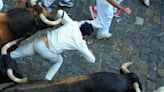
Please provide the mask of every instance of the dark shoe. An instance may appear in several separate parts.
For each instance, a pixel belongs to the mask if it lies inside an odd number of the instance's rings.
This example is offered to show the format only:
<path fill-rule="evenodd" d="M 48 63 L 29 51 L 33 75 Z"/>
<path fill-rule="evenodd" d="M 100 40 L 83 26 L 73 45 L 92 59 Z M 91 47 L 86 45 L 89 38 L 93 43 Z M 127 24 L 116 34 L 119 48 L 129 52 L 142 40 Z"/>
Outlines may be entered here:
<path fill-rule="evenodd" d="M 62 1 L 59 2 L 59 6 L 65 7 L 69 7 L 70 8 L 74 6 L 73 2 L 69 1 L 70 2 L 66 2 L 62 0 Z"/>

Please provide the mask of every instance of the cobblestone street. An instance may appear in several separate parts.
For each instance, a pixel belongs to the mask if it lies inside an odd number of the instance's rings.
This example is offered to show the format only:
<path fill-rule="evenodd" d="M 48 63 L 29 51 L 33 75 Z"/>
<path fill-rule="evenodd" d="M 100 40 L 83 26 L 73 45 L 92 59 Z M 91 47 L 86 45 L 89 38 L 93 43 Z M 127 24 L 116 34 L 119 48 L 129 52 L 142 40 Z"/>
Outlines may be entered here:
<path fill-rule="evenodd" d="M 128 6 L 132 9 L 132 13 L 130 16 L 121 11 L 123 16 L 119 18 L 113 18 L 112 25 L 110 31 L 112 33 L 112 37 L 108 39 L 97 40 L 94 33 L 87 41 L 88 45 L 92 50 L 96 58 L 96 63 L 92 64 L 87 62 L 78 52 L 74 51 L 67 51 L 63 53 L 64 61 L 62 66 L 56 75 L 55 74 L 54 80 L 61 79 L 65 78 L 69 76 L 73 76 L 92 73 L 93 72 L 106 71 L 119 73 L 120 65 L 126 62 L 134 62 L 134 64 L 130 67 L 130 71 L 137 73 L 139 75 L 141 82 L 143 86 L 143 92 L 152 92 L 161 86 L 164 86 L 164 4 L 164 0 L 150 0 L 150 7 L 146 7 L 141 0 L 125 0 L 120 4 L 124 6 Z M 30 79 L 43 79 L 47 71 L 51 65 L 51 63 L 37 55 L 32 56 L 24 58 L 17 59 L 19 66 L 21 72 Z M 56 10 L 61 9 L 65 10 L 70 15 L 72 19 L 77 21 L 87 19 L 92 19 L 89 11 L 89 6 L 95 5 L 95 0 L 74 0 L 75 7 L 69 8 L 58 7 L 58 0 L 52 5 L 53 10 L 52 14 L 56 17 Z M 5 8 L 3 9 L 7 10 L 16 7 L 17 0 L 4 0 Z M 21 43 L 21 45 L 35 38 L 36 37 L 44 35 L 46 31 L 53 29 L 47 29 L 37 33 L 32 37 Z M 55 29 L 56 27 L 52 28 Z"/>

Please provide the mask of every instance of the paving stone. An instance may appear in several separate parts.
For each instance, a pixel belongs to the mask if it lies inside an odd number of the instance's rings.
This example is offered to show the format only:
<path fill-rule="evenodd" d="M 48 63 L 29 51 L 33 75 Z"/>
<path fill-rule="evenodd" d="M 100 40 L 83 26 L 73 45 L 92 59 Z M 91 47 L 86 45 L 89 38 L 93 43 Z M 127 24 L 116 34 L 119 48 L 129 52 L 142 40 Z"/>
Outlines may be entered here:
<path fill-rule="evenodd" d="M 152 71 L 157 72 L 157 64 L 154 60 L 154 62 L 150 62 L 149 65 L 149 70 Z"/>
<path fill-rule="evenodd" d="M 147 81 L 147 89 L 150 90 L 155 90 L 156 88 L 156 83 L 152 81 L 148 80 Z"/>
<path fill-rule="evenodd" d="M 157 62 L 158 60 L 158 55 L 153 53 L 150 53 L 149 56 L 150 60 L 149 58 L 150 62 Z"/>
<path fill-rule="evenodd" d="M 141 57 L 140 57 L 142 61 L 147 62 L 149 62 L 149 56 L 143 53 L 141 53 Z"/>
<path fill-rule="evenodd" d="M 141 49 L 141 53 L 144 54 L 148 55 L 151 51 L 149 47 L 142 47 Z"/>
<path fill-rule="evenodd" d="M 140 74 L 147 75 L 148 73 L 148 65 L 146 63 L 140 62 L 138 63 L 137 64 L 139 68 L 138 73 Z"/>
<path fill-rule="evenodd" d="M 158 76 L 163 77 L 164 77 L 164 69 L 160 68 L 158 70 Z"/>
<path fill-rule="evenodd" d="M 161 20 L 159 16 L 153 16 L 153 23 L 161 24 Z"/>
<path fill-rule="evenodd" d="M 161 43 L 159 49 L 161 52 L 164 52 L 164 43 Z"/>
<path fill-rule="evenodd" d="M 149 70 L 149 72 L 148 76 L 149 80 L 150 80 L 154 82 L 156 82 L 157 76 L 157 72 L 155 71 Z"/>
<path fill-rule="evenodd" d="M 150 44 L 150 40 L 148 39 L 145 40 L 145 39 L 141 41 L 143 46 L 148 47 L 152 46 Z"/>
<path fill-rule="evenodd" d="M 160 42 L 163 43 L 164 43 L 164 31 L 163 34 L 160 35 Z"/>
<path fill-rule="evenodd" d="M 134 24 L 141 25 L 145 24 L 144 23 L 144 19 L 140 17 L 137 16 Z"/>
<path fill-rule="evenodd" d="M 164 78 L 158 78 L 157 81 L 157 88 L 159 88 L 159 87 L 164 85 Z"/>
<path fill-rule="evenodd" d="M 104 71 L 108 71 L 112 72 L 119 73 L 119 69 L 121 64 L 125 62 L 131 61 L 135 61 L 135 64 L 130 67 L 130 70 L 136 73 L 139 75 L 141 82 L 143 86 L 143 92 L 153 92 L 153 90 L 159 87 L 164 85 L 164 70 L 163 66 L 164 58 L 164 18 L 164 12 L 163 12 L 164 5 L 159 5 L 163 0 L 153 0 L 149 3 L 151 3 L 150 7 L 145 7 L 140 0 L 125 0 L 125 2 L 133 11 L 132 15 L 128 15 L 122 12 L 123 16 L 119 18 L 114 18 L 111 26 L 110 31 L 112 33 L 113 37 L 109 39 L 98 40 L 93 36 L 87 41 L 88 45 L 92 49 L 94 54 L 96 57 L 96 63 L 92 64 L 88 63 L 78 52 L 72 51 L 67 51 L 63 53 L 64 62 L 62 66 L 58 72 L 53 79 L 56 80 L 65 78 L 71 76 L 75 76 L 83 74 L 88 74 L 93 72 Z M 27 76 L 30 79 L 43 79 L 47 71 L 52 64 L 48 62 L 35 55 L 36 56 L 16 59 L 19 65 L 20 72 L 22 72 L 23 76 Z M 91 1 L 84 0 L 76 1 L 74 8 L 61 8 L 68 12 L 72 19 L 77 20 L 88 19 L 92 19 L 89 10 L 89 5 L 95 5 L 95 0 Z M 4 0 L 4 11 L 6 11 L 15 7 L 16 7 L 18 0 Z M 51 6 L 56 9 L 51 13 L 55 16 L 56 14 L 56 10 L 60 8 L 56 5 L 60 1 L 58 0 Z M 34 39 L 43 35 L 51 28 L 33 36 L 32 38 Z M 28 39 L 20 44 L 25 44 L 33 39 Z M 56 28 L 58 27 L 54 27 L 54 29 Z"/>
<path fill-rule="evenodd" d="M 158 64 L 158 68 L 164 68 L 163 65 L 164 67 L 164 62 L 159 62 Z"/>
<path fill-rule="evenodd" d="M 147 77 L 144 75 L 139 75 L 139 79 L 140 79 L 142 85 L 146 87 L 147 87 Z M 146 91 L 146 88 L 145 89 Z"/>
<path fill-rule="evenodd" d="M 150 8 L 146 8 L 145 14 L 150 17 L 154 16 L 153 15 L 154 10 Z"/>

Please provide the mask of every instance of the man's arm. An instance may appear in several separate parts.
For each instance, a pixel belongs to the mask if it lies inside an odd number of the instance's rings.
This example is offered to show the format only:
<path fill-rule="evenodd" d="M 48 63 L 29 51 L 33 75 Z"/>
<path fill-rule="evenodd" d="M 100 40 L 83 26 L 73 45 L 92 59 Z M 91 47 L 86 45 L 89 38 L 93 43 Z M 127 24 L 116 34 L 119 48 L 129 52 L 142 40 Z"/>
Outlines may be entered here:
<path fill-rule="evenodd" d="M 80 43 L 78 49 L 79 51 L 84 57 L 88 62 L 94 63 L 95 62 L 95 58 L 92 52 L 88 47 L 85 41 L 84 41 Z"/>
<path fill-rule="evenodd" d="M 121 10 L 122 11 L 126 12 L 127 14 L 131 14 L 132 11 L 131 10 L 129 7 L 123 7 L 115 2 L 114 0 L 106 0 L 115 7 Z"/>
<path fill-rule="evenodd" d="M 62 18 L 62 24 L 65 24 L 69 22 L 73 22 L 73 21 L 64 10 L 58 10 L 57 13 L 57 18 Z"/>

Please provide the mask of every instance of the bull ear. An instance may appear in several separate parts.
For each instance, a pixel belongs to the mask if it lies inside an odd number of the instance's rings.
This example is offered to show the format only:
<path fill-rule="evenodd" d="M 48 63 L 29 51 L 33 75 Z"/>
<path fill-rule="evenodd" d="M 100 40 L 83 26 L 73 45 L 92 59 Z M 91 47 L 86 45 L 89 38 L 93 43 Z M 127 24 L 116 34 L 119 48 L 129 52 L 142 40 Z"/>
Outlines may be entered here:
<path fill-rule="evenodd" d="M 29 2 L 25 2 L 27 3 L 25 4 L 27 8 L 28 8 L 32 7 L 30 3 Z"/>

